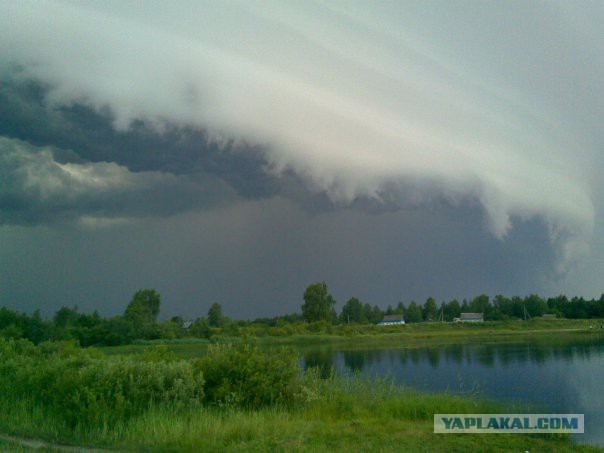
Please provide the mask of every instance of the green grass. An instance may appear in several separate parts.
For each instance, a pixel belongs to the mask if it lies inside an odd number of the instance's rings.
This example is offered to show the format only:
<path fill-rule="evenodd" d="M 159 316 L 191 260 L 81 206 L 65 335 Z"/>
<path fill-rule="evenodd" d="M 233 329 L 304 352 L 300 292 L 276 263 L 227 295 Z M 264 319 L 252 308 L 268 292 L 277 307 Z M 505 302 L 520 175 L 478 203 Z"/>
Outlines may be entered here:
<path fill-rule="evenodd" d="M 589 339 L 596 335 L 604 335 L 604 331 L 598 327 L 604 324 L 604 320 L 575 320 L 559 319 L 547 320 L 537 319 L 528 321 L 517 320 L 490 322 L 478 324 L 422 323 L 386 327 L 369 325 L 349 326 L 345 325 L 329 327 L 330 333 L 323 332 L 285 335 L 267 335 L 246 337 L 262 348 L 289 346 L 302 350 L 319 346 L 323 348 L 359 349 L 390 348 L 408 348 L 472 342 L 489 343 L 521 341 L 527 340 L 554 344 L 568 340 L 577 341 L 582 336 Z M 181 357 L 195 357 L 204 355 L 209 345 L 213 343 L 237 344 L 241 342 L 243 337 L 215 335 L 211 340 L 183 340 L 163 342 L 170 351 Z M 145 351 L 146 344 L 138 344 L 99 348 L 107 354 L 135 354 Z M 163 343 L 155 340 L 152 344 Z M 271 333 L 271 327 L 266 331 Z"/>
<path fill-rule="evenodd" d="M 418 451 L 489 451 L 557 451 L 561 452 L 582 451 L 603 451 L 592 447 L 575 445 L 565 436 L 521 435 L 502 434 L 496 435 L 433 434 L 433 413 L 485 413 L 518 412 L 528 408 L 515 407 L 481 399 L 466 399 L 444 394 L 428 394 L 397 386 L 387 381 L 373 382 L 359 378 L 346 379 L 334 377 L 325 381 L 312 377 L 307 380 L 305 402 L 293 407 L 270 407 L 254 410 L 202 407 L 188 410 L 154 409 L 110 428 L 101 426 L 80 431 L 71 429 L 55 419 L 45 416 L 43 408 L 29 408 L 24 405 L 0 404 L 0 429 L 4 432 L 28 437 L 37 436 L 54 442 L 138 451 L 176 452 L 215 451 Z"/>
<path fill-rule="evenodd" d="M 433 417 L 434 413 L 513 413 L 536 412 L 529 407 L 496 402 L 475 396 L 463 397 L 446 394 L 430 394 L 399 386 L 387 379 L 371 381 L 360 376 L 349 378 L 334 376 L 321 380 L 317 372 L 307 372 L 297 390 L 296 397 L 282 403 L 250 408 L 213 403 L 209 400 L 197 405 L 152 404 L 149 408 L 113 423 L 75 424 L 51 409 L 44 400 L 31 398 L 28 393 L 10 393 L 11 383 L 0 394 L 0 432 L 29 439 L 40 439 L 56 445 L 74 445 L 132 451 L 182 452 L 211 451 L 310 451 L 438 451 L 519 451 L 596 452 L 602 449 L 572 443 L 568 436 L 493 434 L 433 434 Z M 600 333 L 580 322 L 535 321 L 522 324 L 463 326 L 431 324 L 404 327 L 400 330 L 367 330 L 353 335 L 323 334 L 283 337 L 263 337 L 255 340 L 268 348 L 282 345 L 281 340 L 289 340 L 290 345 L 309 345 L 364 347 L 392 346 L 403 347 L 482 340 L 497 341 L 529 337 L 534 341 L 550 343 L 576 339 L 577 335 L 589 340 Z M 91 360 L 115 361 L 93 351 L 77 351 L 69 347 L 24 347 L 32 357 L 48 360 L 67 360 L 72 355 L 91 354 Z M 143 360 L 165 360 L 163 351 L 170 350 L 181 356 L 206 354 L 208 342 L 183 343 L 179 342 L 137 357 Z M 147 347 L 139 345 L 117 348 L 103 348 L 104 353 L 142 353 Z M 0 451 L 30 451 L 15 441 L 0 440 Z M 235 355 L 224 363 L 225 375 L 241 368 L 242 361 Z M 250 368 L 252 375 L 259 369 L 259 383 L 266 381 L 262 377 L 268 368 Z M 221 338 L 225 343 L 241 342 L 241 338 Z M 229 351 L 219 348 L 207 356 L 206 361 L 219 351 Z M 42 367 L 36 361 L 32 373 Z"/>

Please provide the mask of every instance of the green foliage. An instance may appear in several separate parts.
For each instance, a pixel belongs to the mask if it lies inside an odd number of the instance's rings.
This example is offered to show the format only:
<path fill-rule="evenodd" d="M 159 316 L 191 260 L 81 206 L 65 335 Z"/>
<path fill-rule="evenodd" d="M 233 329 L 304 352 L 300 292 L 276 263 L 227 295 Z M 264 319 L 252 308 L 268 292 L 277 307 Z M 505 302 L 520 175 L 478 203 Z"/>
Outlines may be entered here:
<path fill-rule="evenodd" d="M 330 333 L 331 329 L 331 325 L 328 321 L 324 320 L 320 321 L 318 321 L 309 323 L 306 327 L 308 332 L 318 333 L 321 332 L 326 333 Z"/>
<path fill-rule="evenodd" d="M 50 321 L 43 320 L 38 310 L 30 315 L 0 307 L 0 338 L 13 339 L 25 338 L 36 344 L 49 340 L 57 341 L 74 340 L 84 347 L 93 346 L 113 346 L 156 341 L 178 341 L 193 338 L 206 339 L 217 338 L 254 336 L 258 337 L 315 334 L 336 332 L 337 324 L 375 324 L 382 321 L 385 311 L 375 305 L 363 304 L 356 298 L 349 299 L 342 309 L 340 316 L 336 318 L 334 309 L 335 301 L 328 292 L 326 283 L 317 283 L 309 286 L 304 293 L 303 313 L 267 318 L 260 318 L 253 321 L 231 320 L 222 315 L 222 307 L 215 303 L 210 309 L 207 318 L 199 318 L 191 325 L 186 328 L 183 318 L 175 316 L 169 321 L 157 322 L 161 299 L 155 290 L 142 290 L 135 293 L 123 316 L 103 318 L 95 311 L 91 314 L 80 313 L 77 307 L 61 307 Z M 487 321 L 503 321 L 517 319 L 539 318 L 545 313 L 556 314 L 558 318 L 579 319 L 591 319 L 604 316 L 604 294 L 598 299 L 587 300 L 577 297 L 570 299 L 563 295 L 546 299 L 536 295 L 508 297 L 497 295 L 492 300 L 486 295 L 481 295 L 468 302 L 465 298 L 462 303 L 456 300 L 444 303 L 437 309 L 435 299 L 429 298 L 423 306 L 413 302 L 406 308 L 401 301 L 395 308 L 389 306 L 387 314 L 403 314 L 407 323 L 418 323 L 424 320 L 439 320 L 442 311 L 444 321 L 450 322 L 464 312 L 483 312 Z"/>
<path fill-rule="evenodd" d="M 79 349 L 72 343 L 48 343 L 38 347 L 22 342 L 0 341 L 0 399 L 16 401 L 27 401 L 32 405 L 42 406 L 51 414 L 72 426 L 110 425 L 142 413 L 154 406 L 168 405 L 182 407 L 199 404 L 203 398 L 203 374 L 188 361 L 166 361 L 161 352 L 134 357 L 115 356 L 110 357 Z"/>
<path fill-rule="evenodd" d="M 162 333 L 161 329 L 156 320 L 160 310 L 161 300 L 159 293 L 152 289 L 144 289 L 136 292 L 126 309 L 124 314 L 124 318 L 129 324 L 129 332 L 122 332 L 129 336 L 136 338 L 152 339 L 160 337 Z"/>
<path fill-rule="evenodd" d="M 449 322 L 456 318 L 460 317 L 461 311 L 461 306 L 458 300 L 454 299 L 451 302 L 444 304 L 444 320 Z"/>
<path fill-rule="evenodd" d="M 202 318 L 198 318 L 191 326 L 189 329 L 189 334 L 194 337 L 198 338 L 202 338 L 209 339 L 212 337 L 212 330 L 206 321 Z"/>
<path fill-rule="evenodd" d="M 205 380 L 205 392 L 207 401 L 213 405 L 255 408 L 275 404 L 287 404 L 293 402 L 300 388 L 300 372 L 297 356 L 286 350 L 274 351 L 269 354 L 260 352 L 256 347 L 244 343 L 236 347 L 229 345 L 215 345 L 210 348 L 207 355 L 198 360 L 195 366 L 203 373 Z"/>
<path fill-rule="evenodd" d="M 340 322 L 345 323 L 359 323 L 359 324 L 367 322 L 367 318 L 365 315 L 363 305 L 361 301 L 354 297 L 349 299 L 343 307 L 340 316 Z"/>
<path fill-rule="evenodd" d="M 384 312 L 376 305 L 372 306 L 369 304 L 365 304 L 363 307 L 364 316 L 370 324 L 375 324 L 383 320 Z"/>
<path fill-rule="evenodd" d="M 334 308 L 336 302 L 328 292 L 328 288 L 325 282 L 321 282 L 309 285 L 305 291 L 303 296 L 304 302 L 302 306 L 302 313 L 304 320 L 308 322 L 323 321 L 331 322 L 336 316 Z"/>
<path fill-rule="evenodd" d="M 498 404 L 473 398 L 423 393 L 400 387 L 387 380 L 371 380 L 355 377 L 349 379 L 332 376 L 326 379 L 320 379 L 320 373 L 310 370 L 304 375 L 300 397 L 301 404 L 291 408 L 276 406 L 266 407 L 255 410 L 232 408 L 228 410 L 210 407 L 181 410 L 166 406 L 156 406 L 139 417 L 135 417 L 115 426 L 95 426 L 85 430 L 73 430 L 60 423 L 51 414 L 31 413 L 21 404 L 5 404 L 0 398 L 0 408 L 5 416 L 0 418 L 0 427 L 4 432 L 33 433 L 39 438 L 79 445 L 96 446 L 117 451 L 174 452 L 261 451 L 316 452 L 339 451 L 361 452 L 370 451 L 463 451 L 496 452 L 519 451 L 554 451 L 559 453 L 594 452 L 602 450 L 570 441 L 568 436 L 549 437 L 534 435 L 503 436 L 499 434 L 474 436 L 460 435 L 434 436 L 432 420 L 434 413 L 504 413 L 525 412 L 526 408 Z M 22 451 L 18 446 L 0 444 L 0 448 L 9 451 Z"/>
<path fill-rule="evenodd" d="M 152 289 L 144 289 L 136 292 L 126 309 L 124 314 L 125 318 L 133 322 L 144 324 L 155 322 L 160 310 L 161 300 L 159 293 Z"/>
<path fill-rule="evenodd" d="M 29 341 L 0 340 L 0 426 L 3 432 L 61 442 L 130 451 L 478 451 L 600 451 L 569 442 L 569 437 L 464 435 L 434 436 L 432 426 L 433 413 L 510 413 L 527 412 L 529 408 L 499 404 L 474 397 L 457 397 L 446 394 L 429 394 L 398 386 L 391 379 L 346 378 L 312 368 L 302 375 L 297 368 L 297 359 L 286 351 L 265 355 L 246 344 L 238 348 L 220 347 L 211 348 L 206 358 L 188 363 L 177 360 L 164 346 L 148 349 L 140 356 L 108 357 L 92 349 L 80 350 L 75 341 L 43 343 L 36 347 Z M 203 387 L 218 397 L 207 407 L 200 408 Z M 360 329 L 383 332 L 382 327 L 347 325 L 333 327 L 344 330 Z M 255 393 L 259 398 L 247 402 L 236 397 L 243 392 Z M 436 326 L 432 323 L 411 326 L 412 330 L 422 331 Z M 202 373 L 206 370 L 216 378 L 204 383 Z M 276 387 L 282 390 L 277 396 L 269 392 Z M 0 444 L 11 451 L 20 449 Z M 440 340 L 441 330 L 433 329 Z M 219 389 L 226 390 L 221 398 Z"/>
<path fill-rule="evenodd" d="M 430 296 L 426 301 L 423 308 L 423 319 L 427 321 L 431 320 L 432 321 L 436 320 L 438 315 L 438 310 L 435 299 Z"/>
<path fill-rule="evenodd" d="M 421 322 L 423 318 L 422 311 L 420 307 L 413 301 L 410 304 L 407 308 L 406 315 L 406 321 L 410 323 Z"/>
<path fill-rule="evenodd" d="M 482 294 L 482 295 L 475 297 L 470 303 L 468 308 L 470 312 L 479 313 L 483 313 L 486 318 L 492 310 L 492 306 L 490 303 L 488 295 Z"/>
<path fill-rule="evenodd" d="M 141 354 L 126 356 L 121 355 L 109 356 L 92 349 L 80 349 L 75 341 L 47 342 L 37 346 L 26 340 L 0 340 L 0 405 L 23 404 L 31 410 L 39 410 L 74 430 L 102 426 L 110 427 L 146 413 L 150 410 L 164 407 L 174 411 L 198 406 L 206 400 L 211 406 L 253 408 L 275 405 L 285 406 L 299 401 L 301 389 L 301 374 L 297 356 L 286 350 L 264 353 L 246 343 L 237 346 L 219 345 L 211 346 L 204 358 L 192 360 L 180 360 L 164 345 L 148 348 Z"/>
<path fill-rule="evenodd" d="M 222 308 L 220 304 L 215 303 L 209 308 L 207 320 L 209 325 L 213 327 L 222 327 L 224 323 L 222 312 Z"/>
<path fill-rule="evenodd" d="M 159 338 L 170 340 L 182 338 L 184 334 L 184 330 L 181 323 L 177 322 L 170 320 L 172 321 L 166 321 L 158 325 L 158 334 Z"/>
<path fill-rule="evenodd" d="M 7 338 L 24 338 L 28 339 L 36 344 L 48 338 L 49 334 L 49 323 L 42 320 L 38 309 L 30 316 L 23 313 L 16 312 L 3 307 L 0 310 L 0 336 Z"/>
<path fill-rule="evenodd" d="M 24 337 L 22 329 L 15 324 L 10 324 L 2 329 L 1 331 L 0 329 L 0 336 L 7 339 L 20 339 Z"/>

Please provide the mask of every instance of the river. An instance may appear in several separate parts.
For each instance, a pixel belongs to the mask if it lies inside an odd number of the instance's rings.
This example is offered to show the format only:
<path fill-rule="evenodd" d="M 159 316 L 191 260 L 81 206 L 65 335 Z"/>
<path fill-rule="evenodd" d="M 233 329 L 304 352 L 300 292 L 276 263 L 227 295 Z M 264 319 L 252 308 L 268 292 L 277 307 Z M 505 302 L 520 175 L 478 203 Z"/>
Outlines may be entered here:
<path fill-rule="evenodd" d="M 569 335 L 553 334 L 490 340 L 479 342 L 408 348 L 404 344 L 374 349 L 325 347 L 303 349 L 304 365 L 309 366 L 320 366 L 325 373 L 332 368 L 339 373 L 346 374 L 357 373 L 372 377 L 390 376 L 399 383 L 424 390 L 465 395 L 478 395 L 533 405 L 542 413 L 585 413 L 585 434 L 577 435 L 576 440 L 604 446 L 604 334 L 597 333 Z"/>

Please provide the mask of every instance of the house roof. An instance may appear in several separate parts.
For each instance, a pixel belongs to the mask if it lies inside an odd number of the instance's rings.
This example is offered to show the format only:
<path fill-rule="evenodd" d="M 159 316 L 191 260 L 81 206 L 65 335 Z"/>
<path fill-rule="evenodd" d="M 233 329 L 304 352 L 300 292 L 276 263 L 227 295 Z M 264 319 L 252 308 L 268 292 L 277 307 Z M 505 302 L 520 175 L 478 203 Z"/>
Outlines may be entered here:
<path fill-rule="evenodd" d="M 473 313 L 469 312 L 467 313 L 461 313 L 460 318 L 461 319 L 467 320 L 476 319 L 483 319 L 483 313 Z"/>
<path fill-rule="evenodd" d="M 405 320 L 403 315 L 385 315 L 383 319 L 384 322 L 401 321 Z"/>

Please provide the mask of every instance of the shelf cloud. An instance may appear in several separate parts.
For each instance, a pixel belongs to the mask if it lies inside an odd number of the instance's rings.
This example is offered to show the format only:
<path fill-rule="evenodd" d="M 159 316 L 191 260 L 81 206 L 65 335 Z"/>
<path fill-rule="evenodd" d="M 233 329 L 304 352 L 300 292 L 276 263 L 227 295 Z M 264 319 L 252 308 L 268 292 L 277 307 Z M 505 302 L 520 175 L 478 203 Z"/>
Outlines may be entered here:
<path fill-rule="evenodd" d="M 477 206 L 492 237 L 505 241 L 517 223 L 539 221 L 556 251 L 556 269 L 561 274 L 589 253 L 601 213 L 599 204 L 603 113 L 604 47 L 600 37 L 604 8 L 594 2 L 484 4 L 473 2 L 384 2 L 369 5 L 364 2 L 176 2 L 5 2 L 0 5 L 0 69 L 9 86 L 38 85 L 39 99 L 13 111 L 23 116 L 44 116 L 45 134 L 6 128 L 2 142 L 3 200 L 19 191 L 33 204 L 53 212 L 79 212 L 81 218 L 106 211 L 113 217 L 127 216 L 129 210 L 162 217 L 189 210 L 205 210 L 231 200 L 278 197 L 309 200 L 323 197 L 333 210 L 369 206 L 391 211 L 439 206 Z M 65 117 L 80 107 L 106 122 L 104 136 L 94 141 L 81 117 Z M 177 210 L 158 205 L 156 193 L 185 192 L 177 197 L 189 200 Z M 209 177 L 216 188 L 199 203 L 197 186 Z M 138 149 L 143 132 L 163 144 L 155 150 Z M 76 124 L 82 139 L 65 138 Z M 53 161 L 62 152 L 72 155 L 65 164 Z M 1 212 L 4 221 L 12 215 L 5 202 Z M 192 168 L 198 169 L 203 179 L 185 174 Z M 55 146 L 54 153 L 33 147 Z"/>

